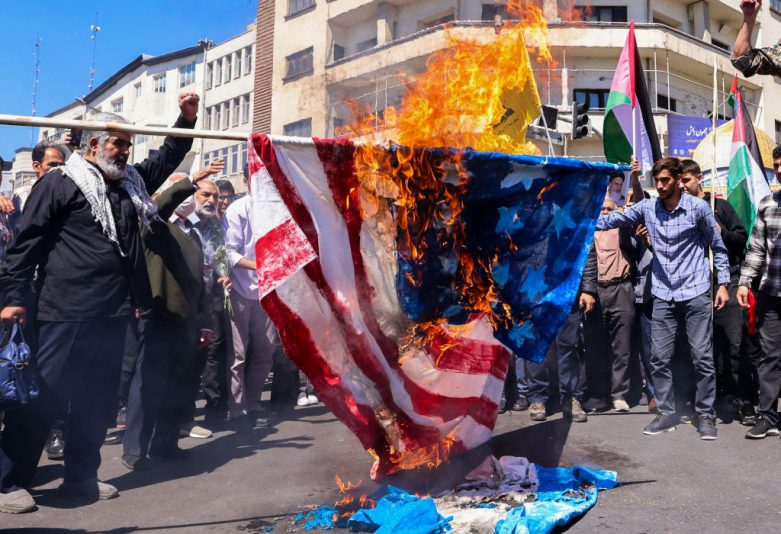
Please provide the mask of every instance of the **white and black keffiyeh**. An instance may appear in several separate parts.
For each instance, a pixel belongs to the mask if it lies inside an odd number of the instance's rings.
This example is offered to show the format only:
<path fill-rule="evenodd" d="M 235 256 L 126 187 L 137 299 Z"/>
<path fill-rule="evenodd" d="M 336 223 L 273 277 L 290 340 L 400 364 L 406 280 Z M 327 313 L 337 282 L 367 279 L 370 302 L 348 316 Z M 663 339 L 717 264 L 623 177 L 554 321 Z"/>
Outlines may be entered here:
<path fill-rule="evenodd" d="M 106 184 L 103 177 L 98 169 L 84 158 L 80 153 L 74 151 L 62 168 L 65 175 L 73 181 L 85 197 L 90 205 L 92 213 L 95 219 L 101 226 L 104 233 L 112 242 L 116 243 L 122 255 L 126 254 L 118 240 L 117 235 L 116 225 L 107 195 Z M 120 184 L 128 193 L 143 224 L 148 227 L 153 220 L 159 220 L 157 205 L 153 202 L 146 189 L 143 179 L 132 165 L 127 165 L 124 177 L 120 180 Z"/>

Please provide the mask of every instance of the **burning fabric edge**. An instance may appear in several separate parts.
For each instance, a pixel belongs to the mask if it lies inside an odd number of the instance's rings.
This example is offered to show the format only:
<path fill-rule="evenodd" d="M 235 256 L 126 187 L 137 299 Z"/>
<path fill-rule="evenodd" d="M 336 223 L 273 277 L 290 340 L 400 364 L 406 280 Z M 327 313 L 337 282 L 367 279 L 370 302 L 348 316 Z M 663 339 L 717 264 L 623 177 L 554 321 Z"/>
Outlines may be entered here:
<path fill-rule="evenodd" d="M 540 362 L 573 304 L 610 172 L 619 167 L 564 159 L 444 150 L 369 147 L 379 153 L 370 169 L 355 162 L 367 153 L 349 140 L 304 139 L 251 135 L 249 156 L 260 302 L 279 331 L 286 354 L 309 377 L 319 397 L 375 457 L 372 478 L 422 466 L 436 467 L 450 455 L 471 449 L 490 439 L 511 353 Z"/>
<path fill-rule="evenodd" d="M 585 513 L 596 503 L 599 490 L 612 489 L 618 486 L 617 474 L 612 471 L 590 469 L 577 466 L 573 468 L 545 468 L 528 462 L 526 458 L 505 456 L 499 459 L 489 457 L 466 477 L 466 481 L 453 490 L 432 498 L 411 494 L 393 486 L 382 487 L 369 498 L 370 505 L 357 510 L 349 507 L 356 499 L 346 498 L 334 507 L 324 506 L 297 516 L 295 522 L 304 522 L 305 530 L 341 528 L 347 527 L 354 532 L 374 532 L 380 534 L 411 534 L 455 532 L 462 534 L 545 534 L 557 527 L 564 526 Z"/>

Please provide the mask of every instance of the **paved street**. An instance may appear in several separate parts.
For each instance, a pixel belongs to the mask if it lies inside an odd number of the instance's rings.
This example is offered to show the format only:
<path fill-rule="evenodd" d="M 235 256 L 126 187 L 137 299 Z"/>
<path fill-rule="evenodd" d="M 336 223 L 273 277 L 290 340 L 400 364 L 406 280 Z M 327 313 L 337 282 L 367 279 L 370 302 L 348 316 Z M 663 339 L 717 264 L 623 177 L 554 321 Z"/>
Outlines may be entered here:
<path fill-rule="evenodd" d="M 129 473 L 119 464 L 120 446 L 104 446 L 101 475 L 122 491 L 119 499 L 78 507 L 57 498 L 56 489 L 62 465 L 46 461 L 39 472 L 36 495 L 41 508 L 36 513 L 18 516 L 0 515 L 0 531 L 9 532 L 59 533 L 204 532 L 255 533 L 275 524 L 277 533 L 301 530 L 291 525 L 294 514 L 311 506 L 332 503 L 338 498 L 333 474 L 366 482 L 370 459 L 350 433 L 323 406 L 290 410 L 271 429 L 259 429 L 247 437 L 221 431 L 211 440 L 182 439 L 182 446 L 195 450 L 193 459 L 165 464 L 150 472 Z M 583 464 L 617 470 L 623 487 L 601 494 L 598 505 L 568 531 L 573 533 L 603 531 L 630 533 L 657 532 L 775 532 L 781 518 L 778 495 L 780 439 L 772 438 L 752 443 L 742 438 L 745 428 L 736 423 L 721 426 L 718 442 L 700 442 L 693 427 L 681 424 L 676 432 L 650 438 L 640 432 L 651 417 L 639 407 L 630 413 L 594 415 L 587 424 L 571 425 L 556 415 L 543 423 L 531 423 L 526 413 L 501 414 L 491 447 L 495 454 L 524 455 L 545 466 Z M 392 482 L 408 489 L 445 488 L 481 458 L 483 450 L 433 475 L 429 473 L 396 477 Z"/>

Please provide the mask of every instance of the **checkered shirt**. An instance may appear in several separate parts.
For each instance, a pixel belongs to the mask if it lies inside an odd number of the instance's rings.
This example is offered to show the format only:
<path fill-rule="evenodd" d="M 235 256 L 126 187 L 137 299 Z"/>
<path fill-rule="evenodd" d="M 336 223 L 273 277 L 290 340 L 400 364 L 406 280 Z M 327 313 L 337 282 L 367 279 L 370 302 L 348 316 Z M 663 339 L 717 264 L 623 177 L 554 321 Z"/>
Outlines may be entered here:
<path fill-rule="evenodd" d="M 652 295 L 666 301 L 686 301 L 703 294 L 711 288 L 711 272 L 707 254 L 708 246 L 712 247 L 718 283 L 727 284 L 730 280 L 727 250 L 723 242 L 712 210 L 706 202 L 684 193 L 677 207 L 671 211 L 665 209 L 661 199 L 652 200 L 646 199 L 622 212 L 614 211 L 598 219 L 597 230 L 605 230 L 630 225 L 644 224 L 648 229 L 653 250 L 651 290 Z"/>
<path fill-rule="evenodd" d="M 777 191 L 761 200 L 758 205 L 756 218 L 750 239 L 749 249 L 741 269 L 739 285 L 751 287 L 756 278 L 760 276 L 759 290 L 771 296 L 781 297 L 781 232 L 781 191 Z"/>

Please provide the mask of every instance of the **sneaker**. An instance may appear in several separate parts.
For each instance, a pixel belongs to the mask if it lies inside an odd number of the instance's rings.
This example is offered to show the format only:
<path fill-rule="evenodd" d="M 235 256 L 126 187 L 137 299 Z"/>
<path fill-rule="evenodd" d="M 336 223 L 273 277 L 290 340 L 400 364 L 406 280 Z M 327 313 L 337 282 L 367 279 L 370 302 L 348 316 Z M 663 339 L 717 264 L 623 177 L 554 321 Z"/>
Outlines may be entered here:
<path fill-rule="evenodd" d="M 253 428 L 258 427 L 266 427 L 270 426 L 269 419 L 269 411 L 260 409 L 258 410 L 249 410 L 247 417 Z"/>
<path fill-rule="evenodd" d="M 297 406 L 302 407 L 307 406 L 308 404 L 308 396 L 305 392 L 301 392 L 298 396 L 297 402 Z"/>
<path fill-rule="evenodd" d="M 64 458 L 64 449 L 65 443 L 62 431 L 58 429 L 52 429 L 52 430 L 46 444 L 45 448 L 48 459 L 53 460 L 59 460 Z"/>
<path fill-rule="evenodd" d="M 614 411 L 619 412 L 627 412 L 631 409 L 630 408 L 627 402 L 622 399 L 617 399 L 613 401 L 613 407 Z"/>
<path fill-rule="evenodd" d="M 643 433 L 647 435 L 657 435 L 662 433 L 676 430 L 676 426 L 674 418 L 660 414 L 655 417 L 653 421 L 644 428 Z"/>
<path fill-rule="evenodd" d="M 529 409 L 530 405 L 528 401 L 525 397 L 519 397 L 517 401 L 512 405 L 512 411 L 525 411 Z"/>
<path fill-rule="evenodd" d="M 546 408 L 545 404 L 541 402 L 532 402 L 529 409 L 529 416 L 532 421 L 544 421 L 547 419 Z"/>
<path fill-rule="evenodd" d="M 123 466 L 132 471 L 144 471 L 150 469 L 151 465 L 149 459 L 146 457 L 140 457 L 128 455 L 123 455 L 121 459 Z"/>
<path fill-rule="evenodd" d="M 63 482 L 58 489 L 62 496 L 72 498 L 85 498 L 101 500 L 106 500 L 118 497 L 119 493 L 115 486 L 102 482 L 96 479 L 90 479 L 77 483 Z"/>
<path fill-rule="evenodd" d="M 108 432 L 104 440 L 104 444 L 109 444 L 113 445 L 122 443 L 124 436 L 125 430 L 117 430 Z"/>
<path fill-rule="evenodd" d="M 9 493 L 0 493 L 0 512 L 15 514 L 31 512 L 37 509 L 35 502 L 31 495 L 25 489 L 20 489 Z"/>
<path fill-rule="evenodd" d="M 497 411 L 498 414 L 502 414 L 507 412 L 508 408 L 506 400 L 502 397 L 498 406 Z"/>
<path fill-rule="evenodd" d="M 765 418 L 761 416 L 757 418 L 756 424 L 744 435 L 748 439 L 762 439 L 768 436 L 776 436 L 780 434 L 778 428 L 768 422 Z"/>
<path fill-rule="evenodd" d="M 567 400 L 566 398 L 563 403 L 562 411 L 564 416 L 572 420 L 572 422 L 583 423 L 588 421 L 587 414 L 578 400 L 574 398 Z"/>
<path fill-rule="evenodd" d="M 738 414 L 740 419 L 740 423 L 745 426 L 750 426 L 752 427 L 756 425 L 758 421 L 758 418 L 753 405 L 749 404 L 745 404 L 738 409 Z"/>
<path fill-rule="evenodd" d="M 693 422 L 693 417 L 690 415 L 686 414 L 679 416 L 679 422 L 683 424 L 692 424 Z"/>
<path fill-rule="evenodd" d="M 318 397 L 316 395 L 310 394 L 307 397 L 308 405 L 316 405 L 320 402 Z"/>
<path fill-rule="evenodd" d="M 716 422 L 715 417 L 707 416 L 698 416 L 698 432 L 701 440 L 717 440 L 717 435 Z"/>
<path fill-rule="evenodd" d="M 118 411 L 115 424 L 117 429 L 122 429 L 126 428 L 126 424 L 127 406 L 121 406 Z"/>
<path fill-rule="evenodd" d="M 180 429 L 179 436 L 184 438 L 188 437 L 198 439 L 207 439 L 213 437 L 213 432 L 210 430 L 193 423 L 190 425 Z"/>

